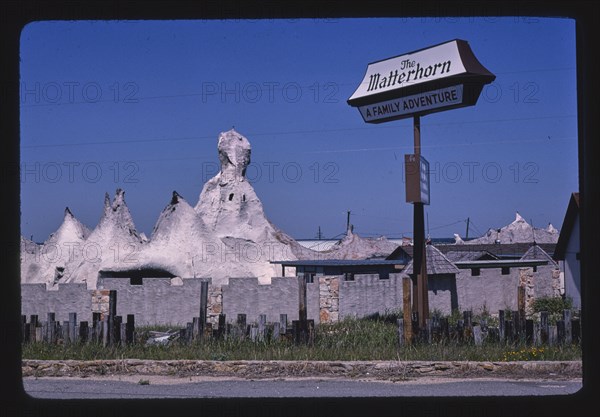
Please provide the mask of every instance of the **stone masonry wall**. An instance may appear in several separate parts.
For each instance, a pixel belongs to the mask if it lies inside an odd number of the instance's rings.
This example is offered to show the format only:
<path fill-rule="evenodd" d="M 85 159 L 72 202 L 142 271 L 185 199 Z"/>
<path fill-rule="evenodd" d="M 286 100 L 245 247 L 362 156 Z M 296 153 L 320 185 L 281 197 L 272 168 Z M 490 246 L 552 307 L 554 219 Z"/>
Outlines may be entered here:
<path fill-rule="evenodd" d="M 341 277 L 333 276 L 321 276 L 319 279 L 319 317 L 320 323 L 333 323 L 339 321 L 339 289 Z"/>

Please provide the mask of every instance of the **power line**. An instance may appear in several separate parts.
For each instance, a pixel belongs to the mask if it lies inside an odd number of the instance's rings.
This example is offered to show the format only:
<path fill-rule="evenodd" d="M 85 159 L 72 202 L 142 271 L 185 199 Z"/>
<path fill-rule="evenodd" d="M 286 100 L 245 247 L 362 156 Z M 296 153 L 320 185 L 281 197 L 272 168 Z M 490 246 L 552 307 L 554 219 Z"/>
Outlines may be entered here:
<path fill-rule="evenodd" d="M 71 101 L 63 103 L 42 103 L 20 104 L 20 108 L 64 105 L 91 104 L 104 103 L 117 103 L 113 97 L 109 99 Z M 150 100 L 193 97 L 204 97 L 208 94 L 205 92 L 197 92 L 193 93 L 189 93 L 138 97 L 132 98 L 132 100 Z M 574 67 L 563 67 L 561 68 L 554 68 L 536 69 L 515 71 L 497 72 L 496 75 L 527 73 L 561 71 L 569 71 L 577 69 Z M 253 88 L 253 91 L 269 92 L 283 90 L 287 84 L 283 82 L 281 87 L 272 85 L 261 88 L 257 82 L 248 81 L 245 85 L 252 83 L 260 88 Z M 351 82 L 339 83 L 330 81 L 321 83 L 324 85 L 347 86 L 356 87 L 362 83 Z M 302 91 L 315 89 L 315 83 L 303 86 L 299 86 Z M 219 83 L 223 84 L 224 82 Z"/>
<path fill-rule="evenodd" d="M 22 149 L 83 146 L 104 145 L 113 145 L 133 143 L 160 142 L 187 141 L 209 139 L 214 139 L 215 135 L 208 135 L 204 136 L 175 137 L 163 138 L 123 139 L 111 139 L 103 141 L 85 142 L 76 142 L 52 144 L 21 145 Z M 251 132 L 245 134 L 249 136 L 262 136 L 308 134 L 315 134 L 339 132 L 372 130 L 406 128 L 410 126 L 392 126 L 347 128 L 331 129 L 323 129 L 290 131 L 268 132 Z M 443 122 L 430 124 L 427 126 L 439 126 L 456 124 L 483 123 L 513 122 L 518 121 L 541 120 L 563 118 L 572 118 L 576 115 L 556 115 L 554 116 L 546 116 L 522 118 L 498 119 L 458 122 Z M 391 148 L 368 148 L 322 151 L 310 151 L 305 153 L 326 153 L 350 151 L 381 150 L 401 149 L 406 147 L 395 147 Z M 454 144 L 431 146 L 427 146 L 427 148 L 446 146 L 472 146 L 473 143 L 463 144 Z M 516 141 L 502 142 L 495 141 L 492 143 L 522 143 L 526 140 L 520 140 Z M 541 139 L 535 139 L 528 142 L 541 142 Z M 486 144 L 491 142 L 478 142 L 474 144 Z"/>

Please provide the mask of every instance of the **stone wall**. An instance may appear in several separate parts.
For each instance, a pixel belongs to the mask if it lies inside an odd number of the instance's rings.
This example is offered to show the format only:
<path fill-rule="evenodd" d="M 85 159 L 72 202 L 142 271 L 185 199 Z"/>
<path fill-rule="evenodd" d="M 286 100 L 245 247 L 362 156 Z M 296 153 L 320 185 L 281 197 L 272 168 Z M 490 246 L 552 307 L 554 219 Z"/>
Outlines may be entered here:
<path fill-rule="evenodd" d="M 345 281 L 341 278 L 339 293 L 339 315 L 340 319 L 349 316 L 362 317 L 376 313 L 381 313 L 402 308 L 402 280 L 400 274 L 390 274 L 388 279 L 380 279 L 378 275 L 369 274 L 367 275 L 355 275 L 353 281 Z"/>
<path fill-rule="evenodd" d="M 299 319 L 299 296 L 298 277 L 273 277 L 270 284 L 259 284 L 258 278 L 230 278 L 228 284 L 222 286 L 223 311 L 226 315 L 227 322 L 235 322 L 238 314 L 246 314 L 248 323 L 255 322 L 260 314 L 267 314 L 267 322 L 278 322 L 281 314 L 287 314 L 288 322 Z M 319 323 L 319 283 L 307 283 L 307 318 Z"/>
<path fill-rule="evenodd" d="M 60 321 L 64 321 L 69 319 L 69 313 L 73 312 L 77 313 L 77 320 L 92 322 L 92 300 L 90 291 L 87 290 L 87 286 L 84 282 L 83 284 L 59 284 L 51 290 L 46 290 L 46 284 L 21 284 L 21 311 L 23 315 L 27 315 L 29 320 L 29 315 L 38 315 L 39 321 L 46 321 L 48 312 L 55 312 L 55 320 Z"/>
<path fill-rule="evenodd" d="M 495 313 L 499 310 L 509 309 L 513 310 L 517 310 L 517 290 L 520 275 L 519 268 L 510 268 L 509 274 L 505 275 L 501 275 L 501 268 L 480 268 L 480 276 L 473 276 L 470 269 L 461 269 L 459 274 L 457 274 L 456 279 L 458 302 L 460 310 L 471 310 L 475 312 L 479 312 L 485 307 L 490 312 Z"/>
<path fill-rule="evenodd" d="M 124 317 L 129 314 L 135 314 L 136 324 L 144 325 L 153 324 L 160 324 L 178 326 L 184 326 L 188 322 L 192 322 L 193 317 L 198 317 L 200 313 L 200 303 L 201 281 L 207 281 L 211 282 L 210 278 L 142 278 L 142 285 L 131 285 L 128 278 L 98 278 L 98 290 L 117 290 L 117 314 Z M 213 287 L 211 296 L 211 285 L 209 285 L 207 316 L 209 322 L 216 323 L 215 308 L 211 303 L 218 298 L 218 294 Z"/>
<path fill-rule="evenodd" d="M 22 314 L 28 315 L 37 314 L 41 320 L 45 320 L 48 312 L 55 312 L 57 321 L 67 320 L 70 312 L 78 313 L 78 320 L 91 321 L 92 312 L 108 312 L 108 290 L 117 290 L 117 314 L 124 317 L 128 314 L 135 314 L 137 325 L 157 324 L 182 326 L 199 316 L 201 282 L 211 278 L 143 278 L 142 285 L 132 285 L 128 278 L 100 278 L 97 290 L 87 290 L 86 284 L 60 284 L 48 291 L 45 284 L 22 284 Z M 430 310 L 448 314 L 454 309 L 480 312 L 484 307 L 493 314 L 502 309 L 517 310 L 517 287 L 521 284 L 526 285 L 526 309 L 531 313 L 533 300 L 543 296 L 555 296 L 560 290 L 560 272 L 554 265 L 538 266 L 535 273 L 532 268 L 510 268 L 509 274 L 503 275 L 500 268 L 480 268 L 480 276 L 472 276 L 470 269 L 462 269 L 458 275 L 436 275 L 428 277 Z M 388 279 L 380 279 L 378 275 L 355 275 L 353 281 L 345 281 L 343 276 L 319 276 L 317 282 L 307 284 L 307 315 L 317 323 L 333 323 L 348 316 L 362 317 L 377 313 L 402 310 L 402 273 L 390 274 Z M 279 321 L 279 314 L 287 314 L 289 321 L 298 319 L 298 277 L 275 277 L 270 284 L 259 284 L 258 278 L 230 278 L 229 284 L 221 287 L 209 285 L 207 319 L 216 327 L 219 313 L 226 314 L 228 323 L 235 322 L 239 313 L 246 314 L 248 323 L 255 322 L 260 314 L 266 314 L 268 323 Z"/>
<path fill-rule="evenodd" d="M 321 276 L 319 279 L 319 319 L 320 323 L 333 323 L 339 321 L 339 288 L 342 277 L 334 276 Z"/>

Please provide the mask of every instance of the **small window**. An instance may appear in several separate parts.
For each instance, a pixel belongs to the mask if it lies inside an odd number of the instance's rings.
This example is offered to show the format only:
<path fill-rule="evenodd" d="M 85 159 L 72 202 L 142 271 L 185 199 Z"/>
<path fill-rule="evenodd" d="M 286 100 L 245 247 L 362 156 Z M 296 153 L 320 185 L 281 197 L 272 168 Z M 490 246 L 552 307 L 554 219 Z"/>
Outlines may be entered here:
<path fill-rule="evenodd" d="M 501 274 L 504 275 L 509 275 L 510 273 L 510 267 L 502 267 L 501 270 Z"/>
<path fill-rule="evenodd" d="M 533 271 L 534 273 L 537 272 L 537 266 L 533 266 Z"/>
<path fill-rule="evenodd" d="M 245 202 L 246 200 L 245 194 L 243 194 L 242 198 L 242 202 Z"/>
<path fill-rule="evenodd" d="M 143 285 L 143 278 L 141 277 L 131 277 L 130 280 L 130 285 Z"/>
<path fill-rule="evenodd" d="M 230 194 L 228 199 L 230 200 L 228 201 L 232 201 L 232 200 L 234 196 L 234 194 L 232 193 Z"/>
<path fill-rule="evenodd" d="M 307 283 L 314 283 L 314 279 L 316 275 L 316 273 L 314 272 L 304 272 L 302 273 L 304 278 Z"/>
<path fill-rule="evenodd" d="M 352 273 L 344 273 L 344 280 L 347 281 L 354 281 L 354 274 Z"/>
<path fill-rule="evenodd" d="M 471 276 L 480 276 L 480 268 L 472 268 L 471 271 Z"/>

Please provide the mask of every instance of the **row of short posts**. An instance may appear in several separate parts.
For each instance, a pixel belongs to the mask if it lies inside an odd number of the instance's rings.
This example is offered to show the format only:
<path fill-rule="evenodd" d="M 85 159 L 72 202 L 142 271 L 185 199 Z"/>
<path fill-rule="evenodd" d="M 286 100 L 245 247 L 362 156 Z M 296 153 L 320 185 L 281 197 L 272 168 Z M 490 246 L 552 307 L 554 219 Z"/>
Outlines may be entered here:
<path fill-rule="evenodd" d="M 555 325 L 549 325 L 549 312 L 541 311 L 539 323 L 527 318 L 520 311 L 500 310 L 498 316 L 499 327 L 488 326 L 486 319 L 475 325 L 472 321 L 472 311 L 464 311 L 461 319 L 457 320 L 456 326 L 449 326 L 448 319 L 435 316 L 427 320 L 425 328 L 419 328 L 418 312 L 411 312 L 409 322 L 403 318 L 397 319 L 398 335 L 398 344 L 403 345 L 410 344 L 414 342 L 425 343 L 439 342 L 445 340 L 461 343 L 480 345 L 485 341 L 515 344 L 516 343 L 524 343 L 528 345 L 540 345 L 577 344 L 581 342 L 581 324 L 580 319 L 573 319 L 571 310 L 563 310 L 562 320 L 557 320 Z"/>
<path fill-rule="evenodd" d="M 115 316 L 113 320 L 109 320 L 107 314 L 102 321 L 99 313 L 93 313 L 92 325 L 87 321 L 77 322 L 77 313 L 69 313 L 69 319 L 62 322 L 55 320 L 55 313 L 49 312 L 47 316 L 47 321 L 39 321 L 38 315 L 31 315 L 27 323 L 27 316 L 22 315 L 22 343 L 39 343 L 43 342 L 52 344 L 89 343 L 100 343 L 104 346 L 112 346 L 135 343 L 135 315 L 127 315 L 127 321 L 123 324 L 121 316 Z"/>
<path fill-rule="evenodd" d="M 269 340 L 274 341 L 284 337 L 292 340 L 297 345 L 310 345 L 314 344 L 315 330 L 314 320 L 307 320 L 307 282 L 305 277 L 298 277 L 299 299 L 299 319 L 292 321 L 291 332 L 288 328 L 288 319 L 286 314 L 280 314 L 280 322 L 268 323 L 265 314 L 259 315 L 257 322 L 248 325 L 246 314 L 238 314 L 236 324 L 226 323 L 226 314 L 219 314 L 218 319 L 218 327 L 214 330 L 211 323 L 207 323 L 208 282 L 201 282 L 200 307 L 200 313 L 198 317 L 193 317 L 192 322 L 188 322 L 185 329 L 180 330 L 180 339 L 186 343 L 213 337 L 219 339 L 232 337 L 242 339 L 248 338 L 253 341 L 263 342 Z"/>
<path fill-rule="evenodd" d="M 519 311 L 499 310 L 499 340 L 510 343 L 519 342 L 524 342 L 529 345 L 579 344 L 581 340 L 581 321 L 577 318 L 573 318 L 572 310 L 563 310 L 562 319 L 556 321 L 554 325 L 551 325 L 549 319 L 549 313 L 545 311 L 540 312 L 540 321 L 535 323 L 530 319 L 524 319 L 521 315 Z"/>
<path fill-rule="evenodd" d="M 201 337 L 199 331 L 194 330 L 200 329 L 199 318 L 195 317 L 192 323 L 188 322 L 186 328 L 180 330 L 180 340 L 189 343 L 195 340 L 207 340 L 211 338 L 218 340 L 229 339 L 246 340 L 250 340 L 254 342 L 263 342 L 283 340 L 296 340 L 300 338 L 298 334 L 298 325 L 292 325 L 292 327 L 288 327 L 288 319 L 287 314 L 280 314 L 280 320 L 277 322 L 267 322 L 267 318 L 266 314 L 260 314 L 255 322 L 247 323 L 247 314 L 238 314 L 235 323 L 226 323 L 227 318 L 226 314 L 219 314 L 218 319 L 218 327 L 214 329 L 211 323 L 205 323 L 204 331 Z M 314 329 L 314 321 L 308 320 L 307 325 L 310 331 Z M 296 323 L 300 321 L 294 321 L 291 323 Z"/>
<path fill-rule="evenodd" d="M 102 315 L 98 312 L 92 312 L 92 325 L 87 321 L 77 321 L 77 313 L 69 313 L 69 319 L 61 323 L 55 319 L 56 315 L 52 312 L 47 312 L 47 321 L 41 322 L 38 315 L 31 315 L 28 323 L 27 316 L 22 315 L 22 343 L 44 342 L 53 344 L 58 343 L 100 343 L 104 346 L 115 346 L 121 344 L 130 344 L 135 342 L 135 318 L 133 314 L 127 316 L 127 320 L 124 324 L 121 316 L 116 316 L 117 294 L 116 290 L 110 290 L 109 295 L 109 308 L 107 314 Z"/>

